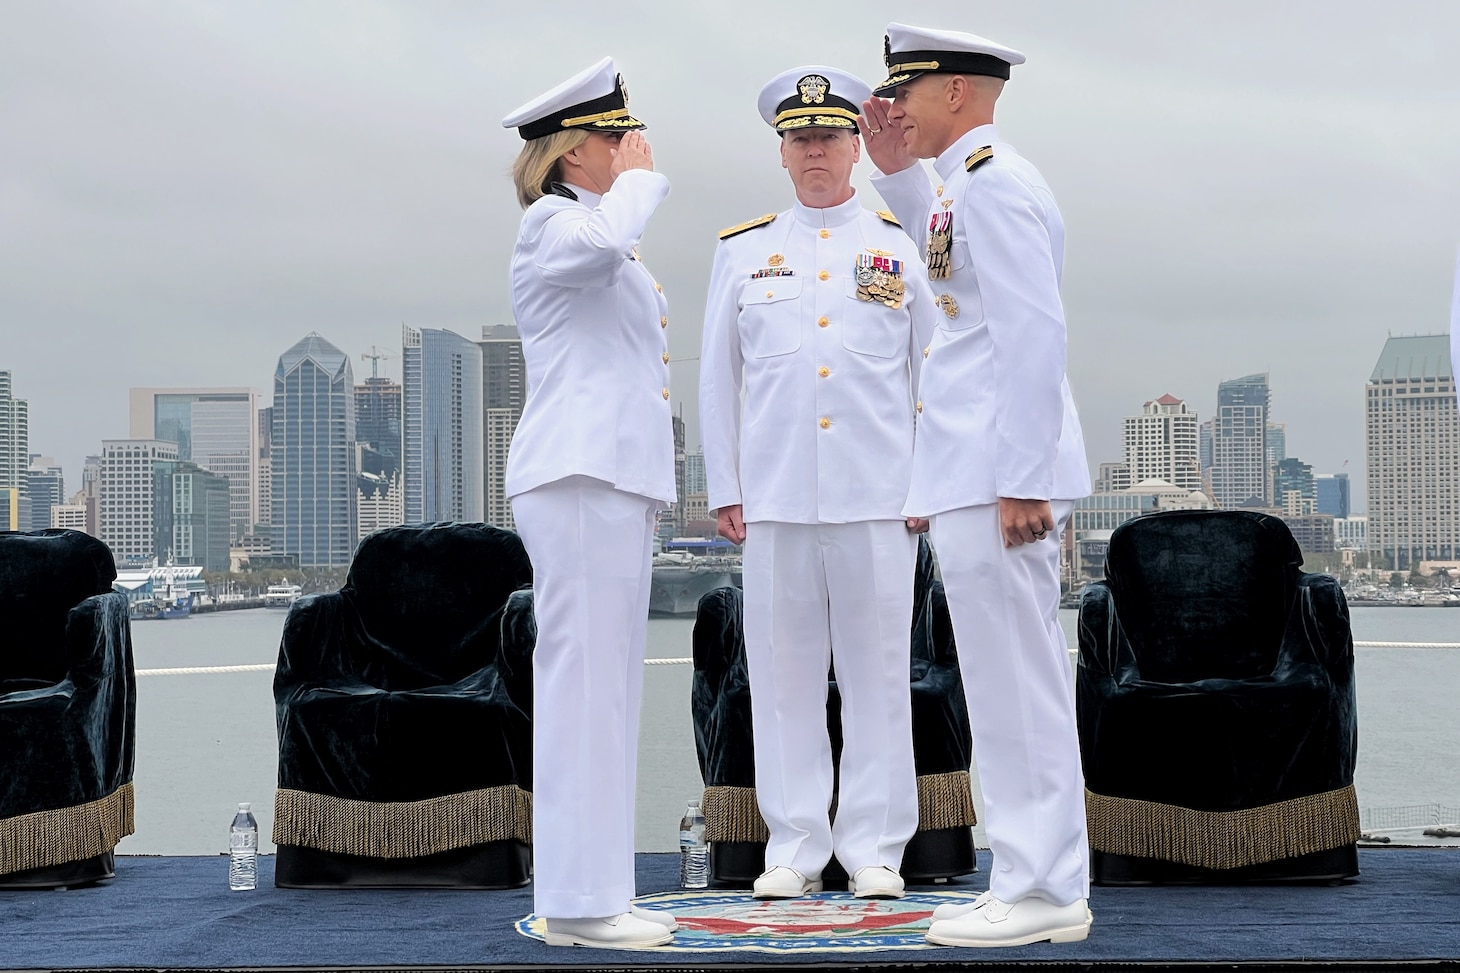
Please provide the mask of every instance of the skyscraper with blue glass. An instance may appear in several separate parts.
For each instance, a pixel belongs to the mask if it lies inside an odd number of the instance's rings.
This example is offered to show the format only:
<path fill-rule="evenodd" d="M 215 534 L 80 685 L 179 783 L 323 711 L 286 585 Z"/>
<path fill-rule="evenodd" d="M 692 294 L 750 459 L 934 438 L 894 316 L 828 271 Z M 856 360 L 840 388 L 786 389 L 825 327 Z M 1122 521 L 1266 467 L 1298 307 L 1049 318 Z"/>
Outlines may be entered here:
<path fill-rule="evenodd" d="M 312 332 L 280 356 L 275 373 L 270 441 L 272 518 L 271 525 L 273 553 L 297 556 L 301 567 L 349 565 L 357 539 L 354 379 L 348 356 L 317 334 Z"/>
<path fill-rule="evenodd" d="M 483 374 L 481 346 L 448 330 L 403 328 L 403 422 L 406 523 L 484 520 L 483 405 Z"/>

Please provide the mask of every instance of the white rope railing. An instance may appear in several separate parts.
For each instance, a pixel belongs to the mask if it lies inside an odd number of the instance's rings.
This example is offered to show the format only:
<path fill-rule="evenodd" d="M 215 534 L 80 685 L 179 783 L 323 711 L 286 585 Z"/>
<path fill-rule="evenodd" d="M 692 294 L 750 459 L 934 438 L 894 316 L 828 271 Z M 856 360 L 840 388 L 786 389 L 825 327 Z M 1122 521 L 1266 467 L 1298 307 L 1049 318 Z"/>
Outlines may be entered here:
<path fill-rule="evenodd" d="M 272 671 L 277 667 L 272 663 L 261 664 L 159 668 L 136 670 L 136 676 L 174 676 L 178 675 L 219 674 Z M 1378 648 L 1387 649 L 1410 648 L 1453 650 L 1460 649 L 1460 642 L 1413 642 L 1357 641 L 1353 644 L 1358 648 Z M 667 658 L 646 658 L 643 663 L 648 666 L 666 666 L 689 665 L 694 661 L 691 657 Z M 1070 649 L 1072 656 L 1078 650 Z"/>

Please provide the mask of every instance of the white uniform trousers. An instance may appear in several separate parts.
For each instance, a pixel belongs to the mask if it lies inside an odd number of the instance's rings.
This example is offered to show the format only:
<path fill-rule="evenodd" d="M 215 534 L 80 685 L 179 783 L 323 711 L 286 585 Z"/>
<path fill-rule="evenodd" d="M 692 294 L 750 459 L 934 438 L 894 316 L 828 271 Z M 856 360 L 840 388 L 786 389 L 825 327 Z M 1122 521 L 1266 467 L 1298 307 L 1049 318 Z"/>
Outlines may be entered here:
<path fill-rule="evenodd" d="M 900 867 L 903 851 L 919 820 L 911 735 L 910 636 L 917 541 L 901 519 L 813 525 L 772 522 L 747 523 L 743 558 L 744 628 L 751 693 L 757 799 L 770 833 L 765 867 L 788 866 L 812 878 L 820 875 L 834 851 L 849 874 L 864 866 Z M 829 667 L 833 660 L 842 706 L 843 745 L 835 823 L 828 820 L 835 781 L 826 721 Z"/>
<path fill-rule="evenodd" d="M 1088 851 L 1083 782 L 1072 689 L 1072 671 L 1059 618 L 1059 536 L 1074 509 L 1071 501 L 1052 501 L 1057 528 L 1043 541 L 1010 548 L 1003 544 L 997 503 L 957 509 L 931 517 L 931 532 L 948 601 L 967 701 L 984 808 L 984 829 L 994 856 L 989 889 L 1003 902 L 1035 895 L 1062 906 L 1088 896 Z"/>
<path fill-rule="evenodd" d="M 654 529 L 661 502 L 617 490 L 604 481 L 574 475 L 512 497 L 515 522 L 532 563 L 537 641 L 533 659 L 533 809 L 535 912 L 553 918 L 605 917 L 628 912 L 635 891 L 634 842 L 636 761 Z"/>

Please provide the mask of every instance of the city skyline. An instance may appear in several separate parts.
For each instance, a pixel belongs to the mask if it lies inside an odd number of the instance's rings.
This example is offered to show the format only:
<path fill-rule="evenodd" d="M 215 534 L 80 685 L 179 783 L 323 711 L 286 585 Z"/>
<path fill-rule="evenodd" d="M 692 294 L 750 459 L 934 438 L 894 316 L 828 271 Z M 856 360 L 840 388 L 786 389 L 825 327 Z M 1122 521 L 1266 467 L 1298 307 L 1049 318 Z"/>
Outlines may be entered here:
<path fill-rule="evenodd" d="M 639 248 L 669 297 L 672 392 L 697 443 L 696 383 L 701 310 L 717 230 L 790 205 L 793 194 L 754 99 L 763 81 L 796 63 L 825 62 L 876 81 L 887 9 L 866 0 L 847 0 L 832 19 L 816 8 L 784 9 L 777 32 L 713 6 L 643 4 L 642 30 L 619 11 L 568 0 L 551 56 L 500 50 L 499 38 L 540 31 L 536 11 L 497 5 L 238 3 L 87 6 L 59 0 L 10 10 L 0 52 L 8 66 L 0 106 L 8 147 L 0 165 L 7 233 L 0 241 L 0 298 L 7 323 L 4 359 L 36 416 L 31 440 L 63 464 L 69 484 L 98 439 L 128 434 L 116 416 L 130 386 L 260 386 L 278 348 L 314 329 L 353 351 L 393 346 L 402 324 L 474 334 L 482 324 L 512 323 L 505 272 L 519 217 L 506 172 L 521 140 L 496 126 L 503 113 L 607 52 L 618 60 L 672 190 Z M 1171 392 L 1212 417 L 1216 382 L 1234 375 L 1269 372 L 1292 452 L 1322 471 L 1348 466 L 1363 494 L 1363 378 L 1385 336 L 1445 330 L 1460 217 L 1460 128 L 1434 124 L 1460 102 L 1460 82 L 1444 40 L 1460 33 L 1455 4 L 1229 3 L 1215 9 L 1186 4 L 972 4 L 956 11 L 914 0 L 895 14 L 911 22 L 973 30 L 1026 52 L 998 108 L 999 131 L 1049 178 L 1069 228 L 1064 296 L 1070 335 L 1069 374 L 1094 459 L 1118 455 L 1120 424 L 1136 397 Z M 879 208 L 865 159 L 854 174 L 867 206 Z M 1376 69 L 1360 74 L 1351 54 L 1371 51 Z M 670 35 L 706 38 L 688 48 Z"/>

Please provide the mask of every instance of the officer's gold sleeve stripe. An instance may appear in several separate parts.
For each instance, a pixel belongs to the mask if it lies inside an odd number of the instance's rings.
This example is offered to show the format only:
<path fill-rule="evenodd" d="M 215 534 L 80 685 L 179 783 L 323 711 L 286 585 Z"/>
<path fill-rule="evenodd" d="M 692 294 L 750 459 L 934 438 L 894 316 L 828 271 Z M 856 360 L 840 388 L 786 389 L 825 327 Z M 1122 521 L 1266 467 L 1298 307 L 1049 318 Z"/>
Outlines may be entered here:
<path fill-rule="evenodd" d="M 773 213 L 721 230 L 718 235 L 719 239 L 724 240 L 749 230 L 769 224 L 777 218 L 777 214 Z"/>
<path fill-rule="evenodd" d="M 984 146 L 971 153 L 965 160 L 965 168 L 970 173 L 993 157 L 992 146 Z"/>
<path fill-rule="evenodd" d="M 900 226 L 900 223 L 893 213 L 887 210 L 879 210 L 875 212 L 882 220 L 890 224 Z"/>

